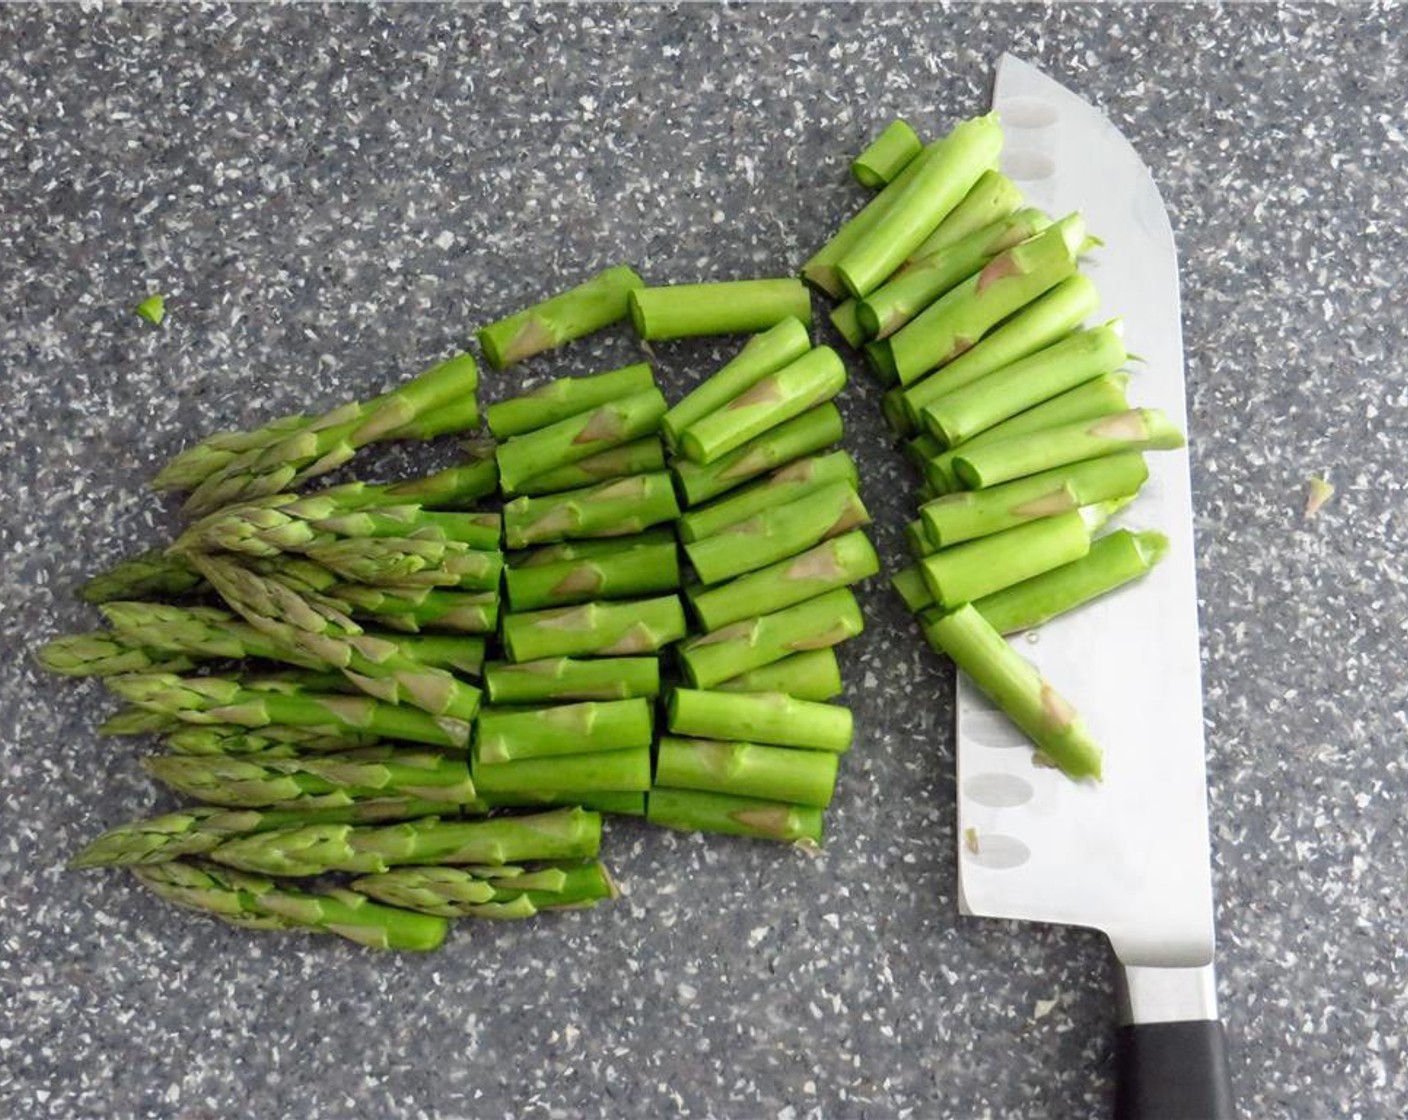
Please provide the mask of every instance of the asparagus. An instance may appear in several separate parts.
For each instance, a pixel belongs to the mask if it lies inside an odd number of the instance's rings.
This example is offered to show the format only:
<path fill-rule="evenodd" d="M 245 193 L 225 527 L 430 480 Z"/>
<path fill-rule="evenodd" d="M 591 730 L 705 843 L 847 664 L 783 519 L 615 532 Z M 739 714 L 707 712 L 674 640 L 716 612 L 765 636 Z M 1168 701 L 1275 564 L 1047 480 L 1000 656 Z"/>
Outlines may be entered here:
<path fill-rule="evenodd" d="M 803 700 L 781 693 L 732 693 L 680 688 L 672 692 L 668 706 L 668 727 L 673 734 L 691 737 L 747 742 L 839 752 L 849 750 L 853 735 L 853 720 L 850 710 L 840 706 Z"/>
<path fill-rule="evenodd" d="M 666 471 L 612 480 L 598 485 L 549 496 L 516 498 L 504 507 L 505 540 L 509 548 L 524 548 L 535 544 L 577 537 L 610 537 L 634 534 L 678 516 L 679 509 L 671 479 Z"/>
<path fill-rule="evenodd" d="M 639 276 L 629 267 L 617 266 L 603 271 L 584 283 L 478 330 L 475 335 L 487 359 L 496 370 L 600 330 L 626 317 L 628 292 L 644 285 Z"/>
<path fill-rule="evenodd" d="M 35 651 L 36 660 L 46 671 L 67 676 L 101 676 L 137 672 L 179 672 L 192 668 L 194 662 L 184 655 L 155 646 L 144 645 L 123 635 L 106 631 L 66 635 L 50 640 Z"/>
<path fill-rule="evenodd" d="M 941 548 L 1014 527 L 1025 522 L 1074 510 L 1080 507 L 1135 494 L 1148 478 L 1147 466 L 1139 452 L 1124 452 L 1049 470 L 986 489 L 949 494 L 925 503 L 920 510 L 926 536 L 935 547 Z"/>
<path fill-rule="evenodd" d="M 507 593 L 511 609 L 518 611 L 573 604 L 596 599 L 616 599 L 642 596 L 678 588 L 680 580 L 677 548 L 673 541 L 665 540 L 660 543 L 627 549 L 605 556 L 510 568 L 506 576 Z"/>
<path fill-rule="evenodd" d="M 499 599 L 496 592 L 464 592 L 434 588 L 372 587 L 355 584 L 339 584 L 330 589 L 325 601 L 354 615 L 375 617 L 380 624 L 395 630 L 418 634 L 424 628 L 470 634 L 486 634 L 495 631 L 499 616 Z"/>
<path fill-rule="evenodd" d="M 998 255 L 1047 228 L 1051 220 L 1038 210 L 1026 209 L 1002 218 L 931 254 L 911 261 L 894 277 L 871 293 L 857 308 L 857 320 L 868 336 L 878 339 L 888 338 L 936 300 L 969 276 L 979 272 Z"/>
<path fill-rule="evenodd" d="M 851 295 L 863 298 L 875 289 L 905 261 L 961 201 L 982 174 L 996 161 L 1002 142 L 1001 130 L 994 113 L 959 124 L 935 146 L 931 158 L 922 163 L 917 173 L 878 218 L 872 227 L 836 261 L 835 272 Z"/>
<path fill-rule="evenodd" d="M 911 423 L 918 424 L 924 408 L 948 392 L 954 391 L 1053 343 L 1077 327 L 1100 306 L 1100 296 L 1093 283 L 1084 274 L 1076 273 L 1012 316 L 1009 320 L 988 333 L 972 348 L 948 363 L 942 370 L 908 386 L 903 394 L 904 410 Z"/>
<path fill-rule="evenodd" d="M 910 437 L 916 434 L 916 428 L 904 408 L 904 390 L 902 386 L 895 385 L 882 396 L 882 414 L 887 424 L 896 435 L 908 441 Z"/>
<path fill-rule="evenodd" d="M 370 948 L 431 951 L 442 945 L 448 926 L 446 918 L 380 905 L 357 893 L 341 889 L 312 893 L 290 888 L 263 877 L 222 868 L 176 862 L 133 869 L 134 875 L 158 896 L 185 908 L 211 913 L 227 922 L 245 929 L 300 929 L 333 933 Z"/>
<path fill-rule="evenodd" d="M 180 598 L 198 590 L 203 585 L 203 579 L 184 558 L 170 555 L 163 549 L 152 549 L 121 562 L 87 581 L 79 591 L 80 597 L 88 602 L 98 604 L 118 599 L 167 598 Z"/>
<path fill-rule="evenodd" d="M 811 347 L 807 326 L 798 318 L 788 317 L 766 331 L 751 337 L 736 356 L 698 386 L 666 413 L 661 423 L 668 443 L 674 446 L 685 429 L 697 421 L 721 408 L 765 377 L 803 356 Z"/>
<path fill-rule="evenodd" d="M 973 437 L 958 448 L 943 452 L 927 461 L 924 466 L 925 477 L 940 495 L 962 488 L 953 465 L 959 454 L 999 441 L 1033 434 L 1075 422 L 1093 420 L 1129 409 L 1126 394 L 1129 375 L 1123 372 L 1102 375 L 1003 422 Z"/>
<path fill-rule="evenodd" d="M 912 254 L 905 266 L 949 247 L 970 234 L 1007 216 L 1020 208 L 1023 200 L 1020 188 L 1000 172 L 991 169 L 984 172 L 961 201 Z"/>
<path fill-rule="evenodd" d="M 908 386 L 933 369 L 945 365 L 975 345 L 992 328 L 1073 274 L 1086 237 L 1084 220 L 1074 213 L 1027 241 L 1014 245 L 993 258 L 976 274 L 955 287 L 886 340 L 901 384 Z"/>
<path fill-rule="evenodd" d="M 630 315 L 641 339 L 653 341 L 693 336 L 764 331 L 790 318 L 798 319 L 806 328 L 811 324 L 810 296 L 803 284 L 790 278 L 780 278 L 639 288 L 629 295 Z"/>
<path fill-rule="evenodd" d="M 796 555 L 823 541 L 870 522 L 870 517 L 859 497 L 847 482 L 835 482 L 725 528 L 716 534 L 685 544 L 685 551 L 696 572 L 706 584 L 716 583 Z"/>
<path fill-rule="evenodd" d="M 943 444 L 928 433 L 924 432 L 906 440 L 902 448 L 905 455 L 916 467 L 922 468 L 927 460 L 940 454 L 945 450 Z"/>
<path fill-rule="evenodd" d="M 675 526 L 681 540 L 691 542 L 720 532 L 768 509 L 790 502 L 834 482 L 844 482 L 858 490 L 859 478 L 854 462 L 847 452 L 838 451 L 797 460 L 737 492 L 684 513 Z"/>
<path fill-rule="evenodd" d="M 215 433 L 182 452 L 165 464 L 152 484 L 154 489 L 191 489 L 229 465 L 245 453 L 264 450 L 290 436 L 300 433 L 317 418 L 304 414 L 291 414 L 273 420 L 260 428 L 249 430 L 228 430 Z"/>
<path fill-rule="evenodd" d="M 1048 347 L 939 398 L 923 410 L 922 419 L 927 430 L 947 447 L 956 446 L 984 431 L 1093 378 L 1119 369 L 1126 359 L 1120 320 L 1114 320 L 1099 327 L 1076 333 Z"/>
<path fill-rule="evenodd" d="M 881 189 L 898 176 L 922 149 L 923 145 L 911 126 L 903 119 L 896 119 L 884 128 L 851 164 L 852 175 L 860 185 L 871 190 Z"/>
<path fill-rule="evenodd" d="M 796 653 L 775 662 L 717 683 L 713 687 L 719 691 L 740 692 L 782 692 L 800 699 L 822 701 L 834 698 L 843 691 L 839 667 L 834 649 L 825 648 Z"/>
<path fill-rule="evenodd" d="M 673 542 L 675 536 L 668 526 L 635 535 L 597 539 L 564 540 L 541 546 L 529 552 L 515 554 L 510 560 L 511 568 L 520 569 L 557 565 L 568 562 L 610 559 L 640 549 L 655 549 Z"/>
<path fill-rule="evenodd" d="M 218 677 L 182 677 L 171 674 L 132 674 L 107 679 L 108 687 L 124 700 L 150 712 L 195 724 L 230 723 L 256 729 L 271 724 L 347 729 L 438 746 L 465 747 L 469 738 L 469 724 L 463 720 L 380 702 L 368 697 L 311 693 L 296 689 L 288 692 L 265 691 L 247 688 L 237 679 Z"/>
<path fill-rule="evenodd" d="M 488 406 L 485 413 L 486 424 L 497 439 L 504 440 L 527 433 L 593 410 L 603 405 L 650 390 L 655 386 L 653 371 L 648 363 L 637 363 L 597 375 L 560 378 L 517 396 Z"/>
<path fill-rule="evenodd" d="M 846 383 L 846 370 L 837 353 L 829 347 L 819 347 L 763 378 L 717 410 L 695 421 L 680 434 L 679 445 L 685 456 L 694 462 L 707 464 L 808 410 L 833 398 Z"/>
<path fill-rule="evenodd" d="M 909 565 L 894 574 L 891 578 L 891 585 L 905 603 L 907 609 L 914 613 L 933 605 L 935 600 L 925 581 L 918 562 Z"/>
<path fill-rule="evenodd" d="M 1085 521 L 1078 510 L 1029 522 L 997 533 L 943 549 L 924 558 L 920 566 L 930 591 L 940 606 L 950 609 L 1084 556 L 1090 548 L 1090 535 Z"/>
<path fill-rule="evenodd" d="M 850 590 L 839 589 L 802 603 L 691 639 L 681 645 L 680 660 L 686 677 L 695 688 L 709 689 L 726 680 L 771 664 L 797 652 L 828 648 L 859 634 L 864 626 L 858 603 Z"/>
<path fill-rule="evenodd" d="M 98 734 L 104 736 L 119 736 L 149 734 L 162 734 L 174 731 L 186 726 L 183 721 L 168 713 L 148 710 L 132 706 L 125 706 L 98 725 Z"/>
<path fill-rule="evenodd" d="M 819 808 L 696 790 L 678 790 L 656 787 L 651 790 L 647 800 L 647 819 L 654 825 L 682 831 L 703 831 L 790 842 L 818 844 L 822 841 L 822 812 Z"/>
<path fill-rule="evenodd" d="M 305 668 L 317 669 L 330 667 L 327 660 L 274 639 L 225 610 L 201 606 L 181 607 L 158 602 L 116 601 L 104 604 L 100 609 L 111 626 L 115 639 L 194 659 L 258 659 L 279 661 Z"/>
<path fill-rule="evenodd" d="M 512 494 L 521 483 L 548 472 L 557 470 L 653 433 L 668 408 L 659 390 L 653 388 L 603 404 L 593 409 L 511 438 L 496 448 L 501 487 Z"/>
<path fill-rule="evenodd" d="M 579 702 L 539 708 L 488 708 L 481 714 L 476 731 L 475 763 L 489 766 L 536 758 L 582 754 L 651 746 L 653 725 L 652 704 L 647 698 Z"/>
<path fill-rule="evenodd" d="M 640 790 L 630 791 L 570 791 L 533 789 L 521 791 L 498 791 L 483 795 L 483 800 L 496 808 L 541 808 L 551 806 L 579 807 L 605 813 L 644 817 L 646 792 Z"/>
<path fill-rule="evenodd" d="M 866 343 L 863 349 L 863 356 L 876 379 L 881 385 L 895 387 L 899 390 L 903 386 L 898 386 L 899 378 L 892 351 L 891 343 L 887 340 L 875 340 Z"/>
<path fill-rule="evenodd" d="M 915 519 L 905 525 L 905 535 L 906 545 L 911 556 L 917 559 L 922 559 L 937 550 L 937 546 L 933 543 L 926 532 L 922 519 Z"/>
<path fill-rule="evenodd" d="M 551 757 L 531 758 L 503 763 L 480 765 L 477 750 L 474 757 L 474 773 L 477 788 L 488 797 L 503 793 L 523 793 L 551 789 L 569 789 L 580 792 L 643 792 L 650 787 L 651 753 L 649 746 Z"/>
<path fill-rule="evenodd" d="M 446 918 L 467 917 L 514 919 L 531 917 L 543 910 L 592 907 L 602 900 L 616 897 L 617 891 L 604 867 L 598 862 L 579 864 L 547 865 L 531 871 L 518 867 L 487 869 L 440 867 L 405 868 L 353 880 L 351 888 L 391 906 Z"/>
<path fill-rule="evenodd" d="M 376 745 L 382 741 L 377 737 L 333 728 L 270 726 L 261 728 L 256 732 L 234 725 L 209 725 L 196 727 L 183 725 L 164 735 L 163 744 L 174 754 L 192 756 L 237 756 L 256 755 L 262 758 L 291 758 L 302 757 L 311 752 L 338 752 Z"/>
<path fill-rule="evenodd" d="M 687 631 L 682 605 L 675 594 L 650 599 L 617 603 L 594 603 L 509 615 L 504 619 L 503 640 L 510 659 L 517 662 L 533 661 L 560 656 L 614 656 L 652 653 L 683 637 Z"/>
<path fill-rule="evenodd" d="M 633 697 L 655 697 L 660 691 L 659 661 L 654 657 L 612 658 L 585 660 L 558 657 L 518 663 L 492 663 L 485 670 L 485 682 L 491 702 L 495 704 L 528 704 L 555 701 L 623 699 Z"/>
<path fill-rule="evenodd" d="M 453 465 L 425 477 L 374 487 L 381 504 L 417 504 L 427 509 L 460 510 L 472 509 L 479 500 L 493 493 L 498 485 L 497 462 L 491 454 L 464 463 Z"/>
<path fill-rule="evenodd" d="M 1071 778 L 1099 778 L 1101 774 L 1101 752 L 1075 710 L 1063 699 L 1030 662 L 1019 655 L 970 603 L 930 622 L 925 633 L 1034 743 L 1039 751 Z"/>
<path fill-rule="evenodd" d="M 311 876 L 333 871 L 379 873 L 404 864 L 504 864 L 527 860 L 595 859 L 600 849 L 601 815 L 573 807 L 533 815 L 472 821 L 457 821 L 428 818 L 388 826 L 366 827 L 338 824 L 287 828 L 230 838 L 207 853 L 211 860 L 244 870 L 272 875 Z"/>
<path fill-rule="evenodd" d="M 516 489 L 519 494 L 542 495 L 589 486 L 609 479 L 661 470 L 666 466 L 664 448 L 658 436 L 652 435 L 599 453 L 520 482 Z"/>
<path fill-rule="evenodd" d="M 866 343 L 867 335 L 859 319 L 860 300 L 848 299 L 832 307 L 828 316 L 835 330 L 853 350 L 860 350 Z"/>
<path fill-rule="evenodd" d="M 677 461 L 674 471 L 689 505 L 697 505 L 793 460 L 820 450 L 838 441 L 842 435 L 843 425 L 839 411 L 832 402 L 807 412 L 754 439 L 712 463 L 705 465 Z"/>
<path fill-rule="evenodd" d="M 693 610 L 706 630 L 716 630 L 735 622 L 799 603 L 828 591 L 858 582 L 878 572 L 880 563 L 873 547 L 863 532 L 853 531 L 828 540 L 806 551 L 720 585 L 697 590 L 690 597 Z"/>
<path fill-rule="evenodd" d="M 825 808 L 831 800 L 837 776 L 838 756 L 821 751 L 802 751 L 757 744 L 664 736 L 660 741 L 655 781 L 666 788 L 700 790 Z"/>

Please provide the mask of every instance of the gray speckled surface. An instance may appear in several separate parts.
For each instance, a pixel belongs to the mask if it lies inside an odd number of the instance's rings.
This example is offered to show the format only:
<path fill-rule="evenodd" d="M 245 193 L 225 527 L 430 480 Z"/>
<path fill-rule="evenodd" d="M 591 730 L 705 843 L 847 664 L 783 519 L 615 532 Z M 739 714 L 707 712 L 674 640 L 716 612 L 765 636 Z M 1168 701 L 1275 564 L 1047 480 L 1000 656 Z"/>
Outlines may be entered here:
<path fill-rule="evenodd" d="M 789 271 L 859 198 L 844 165 L 874 127 L 897 111 L 931 128 L 982 108 L 995 56 L 1012 47 L 1108 111 L 1147 158 L 1168 199 L 1184 260 L 1222 992 L 1248 1117 L 1396 1117 L 1408 1112 L 1405 791 L 1405 339 L 1406 13 L 1399 8 L 699 8 L 682 9 L 3 9 L 0 17 L 0 619 L 7 660 L 0 672 L 0 1113 L 7 1117 L 1030 1117 L 1101 1116 L 1109 1095 L 1111 988 L 1102 942 L 1086 932 L 955 918 L 949 682 L 879 585 L 865 595 L 871 630 L 844 653 L 860 725 L 822 857 L 616 825 L 608 851 L 629 893 L 617 906 L 528 924 L 463 928 L 441 955 L 381 958 L 347 945 L 245 934 L 162 907 L 117 875 L 64 873 L 60 863 L 87 835 L 157 803 L 128 743 L 95 739 L 102 690 L 42 679 L 22 655 L 33 638 L 91 623 L 71 592 L 84 574 L 171 530 L 172 510 L 142 492 L 151 469 L 197 433 L 366 392 L 463 343 L 471 326 L 610 262 L 631 261 L 657 282 Z M 903 466 L 883 441 L 875 387 L 858 379 L 843 401 L 886 553 L 899 555 Z M 624 331 L 530 364 L 524 375 L 608 369 L 636 352 Z M 678 391 L 723 352 L 701 343 L 660 347 L 667 385 Z M 1317 520 L 1301 520 L 1305 478 L 1328 473 L 1339 492 Z M 156 288 L 170 294 L 167 328 L 151 330 L 129 308 Z M 509 392 L 517 374 L 488 378 L 490 396 Z"/>

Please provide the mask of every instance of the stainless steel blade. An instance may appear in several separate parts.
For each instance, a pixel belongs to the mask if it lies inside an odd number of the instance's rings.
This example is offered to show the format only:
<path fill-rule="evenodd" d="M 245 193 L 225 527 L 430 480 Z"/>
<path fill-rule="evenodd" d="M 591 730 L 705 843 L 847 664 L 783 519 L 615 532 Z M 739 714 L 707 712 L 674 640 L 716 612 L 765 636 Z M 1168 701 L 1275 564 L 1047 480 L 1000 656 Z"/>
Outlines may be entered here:
<path fill-rule="evenodd" d="M 1105 751 L 1105 776 L 1100 784 L 1075 783 L 1056 771 L 1034 767 L 1030 743 L 966 681 L 959 681 L 957 724 L 960 908 L 971 914 L 1072 924 L 1102 929 L 1129 970 L 1130 984 L 1165 1005 L 1185 1003 L 1188 1019 L 1210 1012 L 1213 934 L 1191 493 L 1186 451 L 1150 454 L 1150 481 L 1120 523 L 1165 532 L 1171 545 L 1162 562 L 1144 580 L 1013 641 L 1083 714 Z M 1178 271 L 1172 232 L 1159 191 L 1136 151 L 1100 112 L 1031 66 L 1005 55 L 998 66 L 994 102 L 1007 135 L 1002 166 L 1032 201 L 1056 217 L 1080 209 L 1104 244 L 1084 265 L 1104 298 L 1102 318 L 1123 316 L 1127 347 L 1142 357 L 1130 385 L 1131 402 L 1163 409 L 1187 430 Z M 1172 969 L 1192 982 L 1169 982 Z"/>

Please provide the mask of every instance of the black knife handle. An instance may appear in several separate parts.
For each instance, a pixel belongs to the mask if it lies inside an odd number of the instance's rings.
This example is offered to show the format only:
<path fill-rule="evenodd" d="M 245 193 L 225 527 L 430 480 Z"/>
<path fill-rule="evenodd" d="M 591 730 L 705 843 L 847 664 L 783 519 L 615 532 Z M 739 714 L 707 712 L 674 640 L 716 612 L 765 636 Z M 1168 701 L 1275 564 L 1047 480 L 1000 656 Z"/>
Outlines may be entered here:
<path fill-rule="evenodd" d="M 1116 1120 L 1236 1120 L 1223 1023 L 1217 1020 L 1202 1020 L 1137 1024 L 1120 1027 L 1117 1042 L 1117 1065 Z"/>

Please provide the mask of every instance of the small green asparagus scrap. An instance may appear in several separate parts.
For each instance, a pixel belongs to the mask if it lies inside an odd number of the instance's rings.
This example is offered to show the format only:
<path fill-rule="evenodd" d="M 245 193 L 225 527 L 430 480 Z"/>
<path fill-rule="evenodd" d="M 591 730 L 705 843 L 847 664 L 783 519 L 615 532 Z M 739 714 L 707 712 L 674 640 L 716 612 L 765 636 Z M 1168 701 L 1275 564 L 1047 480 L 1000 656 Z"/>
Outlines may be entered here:
<path fill-rule="evenodd" d="M 851 164 L 852 175 L 860 185 L 870 190 L 879 190 L 894 180 L 923 148 L 922 143 L 912 127 L 903 119 L 895 119 L 880 132 Z"/>
<path fill-rule="evenodd" d="M 163 294 L 154 294 L 144 299 L 136 306 L 135 311 L 137 315 L 155 326 L 161 326 L 166 315 L 165 298 Z"/>

